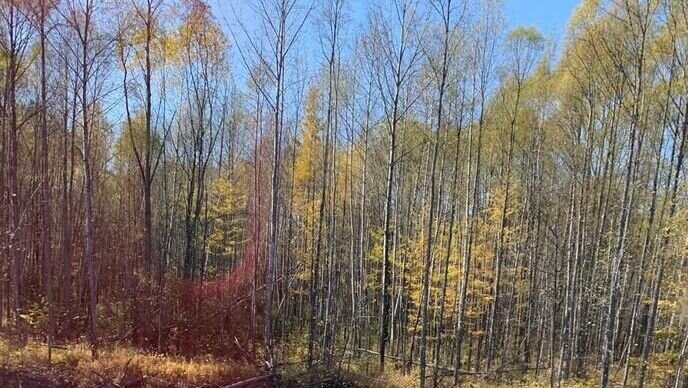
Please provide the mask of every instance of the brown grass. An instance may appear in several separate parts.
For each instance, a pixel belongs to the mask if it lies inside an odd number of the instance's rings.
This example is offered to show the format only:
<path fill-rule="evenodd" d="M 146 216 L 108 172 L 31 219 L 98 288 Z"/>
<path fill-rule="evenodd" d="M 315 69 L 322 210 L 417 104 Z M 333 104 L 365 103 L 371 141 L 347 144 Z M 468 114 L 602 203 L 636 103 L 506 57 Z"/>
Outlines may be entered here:
<path fill-rule="evenodd" d="M 140 386 L 155 387 L 191 387 L 226 384 L 260 374 L 254 367 L 215 359 L 208 357 L 186 360 L 178 357 L 146 353 L 127 347 L 103 348 L 98 359 L 92 359 L 89 347 L 82 344 L 70 345 L 54 349 L 52 355 L 52 364 L 48 364 L 47 346 L 34 342 L 30 342 L 24 346 L 17 346 L 0 338 L 0 369 L 41 376 L 54 380 L 67 380 L 83 387 L 110 384 L 124 385 L 135 382 Z"/>

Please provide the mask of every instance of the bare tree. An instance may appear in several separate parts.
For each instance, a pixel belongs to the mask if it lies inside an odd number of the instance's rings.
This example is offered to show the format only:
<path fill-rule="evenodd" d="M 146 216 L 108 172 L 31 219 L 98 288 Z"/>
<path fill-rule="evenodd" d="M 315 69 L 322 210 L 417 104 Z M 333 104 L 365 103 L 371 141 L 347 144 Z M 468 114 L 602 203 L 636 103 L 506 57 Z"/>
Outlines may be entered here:
<path fill-rule="evenodd" d="M 455 59 L 449 57 L 457 51 L 450 46 L 456 38 L 454 35 L 455 29 L 452 13 L 454 11 L 451 0 L 431 2 L 431 5 L 439 15 L 441 20 L 439 24 L 442 32 L 442 42 L 437 53 L 429 53 L 429 66 L 437 88 L 437 101 L 434 137 L 432 141 L 432 150 L 430 176 L 430 191 L 428 221 L 425 242 L 425 250 L 421 306 L 422 312 L 422 326 L 420 344 L 420 386 L 425 387 L 426 366 L 427 338 L 429 330 L 429 317 L 428 312 L 431 270 L 433 251 L 433 229 L 435 222 L 435 212 L 437 191 L 436 184 L 437 165 L 440 149 L 440 143 L 445 125 L 445 95 L 450 81 L 449 76 L 450 67 Z M 441 305 L 439 317 L 440 326 L 444 316 L 444 302 L 446 290 L 446 279 L 448 272 L 448 260 L 445 260 L 445 280 L 443 284 L 443 294 L 440 301 Z M 434 363 L 433 386 L 437 386 L 438 374 L 437 355 L 440 350 L 436 350 Z M 437 331 L 436 335 L 441 336 L 441 330 Z M 439 337 L 436 342 L 439 346 Z"/>
<path fill-rule="evenodd" d="M 20 239 L 22 228 L 22 194 L 19 186 L 18 171 L 20 155 L 19 134 L 28 117 L 21 115 L 17 97 L 18 84 L 26 72 L 25 56 L 33 33 L 30 19 L 22 3 L 12 0 L 1 4 L 0 9 L 3 25 L 0 46 L 5 57 L 6 67 L 4 81 L 4 90 L 3 123 L 7 128 L 9 135 L 7 141 L 8 166 L 7 171 L 7 194 L 9 202 L 8 249 L 10 261 L 11 303 L 15 324 L 18 328 L 21 320 L 20 313 L 22 307 L 22 279 L 23 251 Z"/>
<path fill-rule="evenodd" d="M 255 55 L 259 68 L 266 71 L 270 79 L 271 89 L 263 83 L 254 82 L 258 76 L 254 72 L 256 67 L 250 65 L 247 54 L 239 48 L 239 54 L 252 79 L 272 111 L 273 121 L 273 135 L 270 207 L 270 225 L 267 254 L 266 279 L 266 310 L 265 325 L 266 361 L 273 374 L 275 370 L 273 336 L 273 317 L 274 279 L 279 235 L 280 179 L 281 175 L 282 141 L 284 122 L 284 103 L 286 88 L 286 80 L 288 60 L 313 6 L 300 7 L 298 0 L 260 0 L 253 9 L 258 15 L 263 31 L 267 36 L 269 49 L 267 55 L 262 51 L 259 44 L 252 38 L 244 24 L 239 21 L 240 26 L 249 42 L 251 53 Z M 230 29 L 235 39 L 236 34 Z"/>
<path fill-rule="evenodd" d="M 380 368 L 384 370 L 386 345 L 388 340 L 389 322 L 389 302 L 388 287 L 391 275 L 390 255 L 392 242 L 392 213 L 393 191 L 397 158 L 398 129 L 406 114 L 413 104 L 415 98 L 405 96 L 421 58 L 421 51 L 418 42 L 417 30 L 420 17 L 416 2 L 405 1 L 394 1 L 395 17 L 389 20 L 379 9 L 374 13 L 370 22 L 370 34 L 367 44 L 367 55 L 371 56 L 375 80 L 383 107 L 387 132 L 389 136 L 384 214 L 384 227 L 383 252 L 379 309 L 379 348 Z"/>
<path fill-rule="evenodd" d="M 94 131 L 97 129 L 98 117 L 102 112 L 100 104 L 104 96 L 103 84 L 108 68 L 110 53 L 110 45 L 113 38 L 96 29 L 97 20 L 96 16 L 100 10 L 99 4 L 92 0 L 75 0 L 66 3 L 62 15 L 73 37 L 68 43 L 67 47 L 75 63 L 70 64 L 76 73 L 79 90 L 78 98 L 81 117 L 82 142 L 84 212 L 85 212 L 84 253 L 85 272 L 88 286 L 88 331 L 92 354 L 94 358 L 98 357 L 97 312 L 97 272 L 95 236 L 94 191 L 93 166 L 94 161 L 93 148 Z"/>

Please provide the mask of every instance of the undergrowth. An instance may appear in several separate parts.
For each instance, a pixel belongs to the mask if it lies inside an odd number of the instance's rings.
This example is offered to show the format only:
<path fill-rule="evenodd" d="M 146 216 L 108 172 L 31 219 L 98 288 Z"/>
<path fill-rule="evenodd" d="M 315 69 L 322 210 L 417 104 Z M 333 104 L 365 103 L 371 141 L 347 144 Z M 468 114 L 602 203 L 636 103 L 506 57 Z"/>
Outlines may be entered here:
<path fill-rule="evenodd" d="M 98 359 L 92 359 L 90 348 L 82 343 L 53 348 L 51 362 L 48 364 L 48 354 L 46 345 L 31 341 L 20 347 L 0 338 L 0 368 L 7 371 L 38 375 L 57 381 L 68 381 L 80 387 L 131 385 L 150 387 L 186 387 L 213 386 L 235 382 L 261 373 L 254 366 L 206 357 L 187 359 L 172 356 L 147 353 L 128 347 L 104 347 L 100 350 Z"/>

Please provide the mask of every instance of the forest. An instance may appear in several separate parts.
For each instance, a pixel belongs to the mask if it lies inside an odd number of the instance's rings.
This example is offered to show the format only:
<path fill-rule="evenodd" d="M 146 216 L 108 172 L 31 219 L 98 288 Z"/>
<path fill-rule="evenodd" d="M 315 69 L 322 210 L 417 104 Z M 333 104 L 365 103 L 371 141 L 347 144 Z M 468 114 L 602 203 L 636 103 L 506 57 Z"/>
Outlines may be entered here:
<path fill-rule="evenodd" d="M 253 0 L 0 0 L 0 386 L 17 387 L 536 387 L 688 387 L 688 49 L 688 0 L 581 0 L 559 37 L 548 36 L 531 26 L 510 26 L 501 0 Z"/>

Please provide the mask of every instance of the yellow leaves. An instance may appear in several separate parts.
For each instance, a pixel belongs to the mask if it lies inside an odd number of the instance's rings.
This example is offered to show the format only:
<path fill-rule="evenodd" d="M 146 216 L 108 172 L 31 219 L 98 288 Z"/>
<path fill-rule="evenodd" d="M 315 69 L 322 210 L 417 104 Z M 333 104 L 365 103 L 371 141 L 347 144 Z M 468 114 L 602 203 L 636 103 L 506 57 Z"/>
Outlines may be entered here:
<path fill-rule="evenodd" d="M 169 51 L 166 47 L 169 43 L 175 32 L 166 30 L 161 20 L 169 16 L 161 14 L 162 9 L 160 8 L 153 12 L 153 15 L 147 15 L 144 7 L 139 6 L 140 10 L 130 9 L 125 10 L 126 14 L 122 18 L 121 31 L 116 40 L 116 52 L 118 57 L 124 52 L 124 60 L 127 61 L 126 65 L 130 68 L 141 68 L 145 65 L 146 45 L 148 40 L 150 40 L 150 56 L 152 68 L 159 67 L 170 58 L 174 60 L 175 56 L 171 55 Z M 118 58 L 118 63 L 121 67 L 121 58 Z M 149 33 L 147 24 L 150 24 L 150 37 Z M 150 21 L 146 19 L 150 17 Z"/>
<path fill-rule="evenodd" d="M 686 318 L 688 318 L 688 292 L 686 292 L 687 287 L 688 288 L 686 284 L 683 284 L 678 295 L 679 311 L 681 317 L 685 319 Z"/>
<path fill-rule="evenodd" d="M 501 223 L 504 210 L 504 204 L 506 192 L 506 184 L 500 183 L 492 188 L 488 206 L 484 211 L 486 215 L 484 222 L 481 222 L 480 227 L 486 233 L 498 233 Z M 506 219 L 511 219 L 521 207 L 521 197 L 520 188 L 517 182 L 511 181 L 509 189 L 509 197 L 507 202 L 506 215 Z M 513 235 L 516 231 L 513 227 L 506 230 L 506 235 Z"/>
<path fill-rule="evenodd" d="M 495 255 L 494 252 L 489 245 L 484 243 L 480 243 L 474 247 L 473 252 L 474 256 L 478 260 L 486 262 L 490 262 L 493 260 Z"/>
<path fill-rule="evenodd" d="M 115 167 L 117 172 L 124 174 L 133 174 L 137 168 L 134 149 L 135 144 L 140 153 L 144 144 L 144 119 L 143 115 L 134 115 L 132 118 L 132 128 L 129 128 L 125 120 L 117 140 L 114 146 Z"/>
<path fill-rule="evenodd" d="M 569 35 L 577 35 L 590 26 L 596 18 L 600 5 L 600 0 L 584 0 L 575 9 L 569 21 L 568 30 Z"/>
<path fill-rule="evenodd" d="M 544 37 L 540 34 L 536 28 L 532 27 L 525 27 L 521 26 L 512 30 L 509 34 L 507 39 L 510 41 L 515 41 L 519 40 L 533 44 L 540 44 L 544 41 Z"/>
<path fill-rule="evenodd" d="M 206 2 L 202 0 L 185 0 L 183 4 L 183 20 L 175 36 L 176 41 L 170 41 L 170 53 L 180 53 L 182 54 L 172 58 L 179 58 L 180 56 L 184 59 L 193 61 L 200 60 L 208 60 L 211 62 L 217 62 L 224 61 L 224 56 L 227 48 L 228 42 L 224 34 L 212 15 L 210 8 Z"/>
<path fill-rule="evenodd" d="M 179 62 L 181 55 L 181 48 L 180 41 L 176 35 L 177 34 L 167 34 L 160 38 L 160 48 L 161 56 L 167 60 L 171 62 Z"/>
<path fill-rule="evenodd" d="M 224 65 L 228 46 L 228 42 L 222 30 L 212 15 L 209 6 L 202 0 L 185 0 L 182 4 L 176 15 L 162 15 L 163 10 L 159 8 L 150 21 L 150 53 L 151 63 L 154 68 L 160 66 L 164 63 L 181 64 L 199 61 Z M 145 53 L 146 43 L 149 38 L 146 16 L 130 8 L 124 18 L 122 32 L 117 41 L 117 53 L 125 52 L 125 59 L 129 68 L 134 66 L 141 67 L 145 62 Z M 182 22 L 175 28 L 165 28 L 163 20 L 177 15 Z"/>
<path fill-rule="evenodd" d="M 303 133 L 301 143 L 297 151 L 294 170 L 294 182 L 299 195 L 296 200 L 303 206 L 305 196 L 308 189 L 313 189 L 316 182 L 316 172 L 319 172 L 323 152 L 321 144 L 320 135 L 322 131 L 322 125 L 317 114 L 320 95 L 320 90 L 316 87 L 311 87 L 308 92 L 307 101 L 305 109 L 305 116 L 302 126 Z"/>
<path fill-rule="evenodd" d="M 309 281 L 311 278 L 311 272 L 309 268 L 309 266 L 302 266 L 300 271 L 297 272 L 295 276 L 298 280 L 305 282 Z M 291 292 L 297 293 L 301 293 L 306 296 L 306 292 L 301 287 L 297 287 Z"/>
<path fill-rule="evenodd" d="M 239 191 L 237 186 L 233 185 L 226 179 L 219 178 L 214 180 L 209 184 L 208 193 L 207 213 L 211 228 L 208 238 L 208 245 L 211 250 L 219 254 L 226 254 L 231 252 L 235 246 L 241 243 L 240 237 L 244 221 L 240 211 L 245 208 L 246 198 L 245 193 Z"/>
<path fill-rule="evenodd" d="M 240 204 L 244 198 L 237 192 L 236 188 L 231 185 L 227 179 L 215 179 L 211 184 L 209 188 L 209 199 L 210 213 L 218 218 L 223 215 L 230 214 L 238 209 Z"/>
<path fill-rule="evenodd" d="M 668 340 L 677 338 L 681 332 L 678 327 L 673 326 L 669 325 L 655 331 L 655 336 L 656 340 Z"/>
<path fill-rule="evenodd" d="M 654 40 L 651 43 L 649 48 L 654 57 L 661 58 L 666 60 L 670 60 L 673 55 L 674 45 L 671 34 L 673 32 L 668 28 L 663 28 L 656 36 Z"/>
<path fill-rule="evenodd" d="M 372 248 L 368 253 L 368 259 L 373 263 L 378 264 L 382 262 L 383 254 L 383 245 L 384 231 L 380 228 L 376 228 L 371 231 L 370 241 Z"/>
<path fill-rule="evenodd" d="M 520 294 L 524 294 L 528 291 L 530 286 L 530 282 L 526 279 L 520 279 L 518 280 L 517 280 L 514 286 L 515 286 L 515 291 Z"/>

